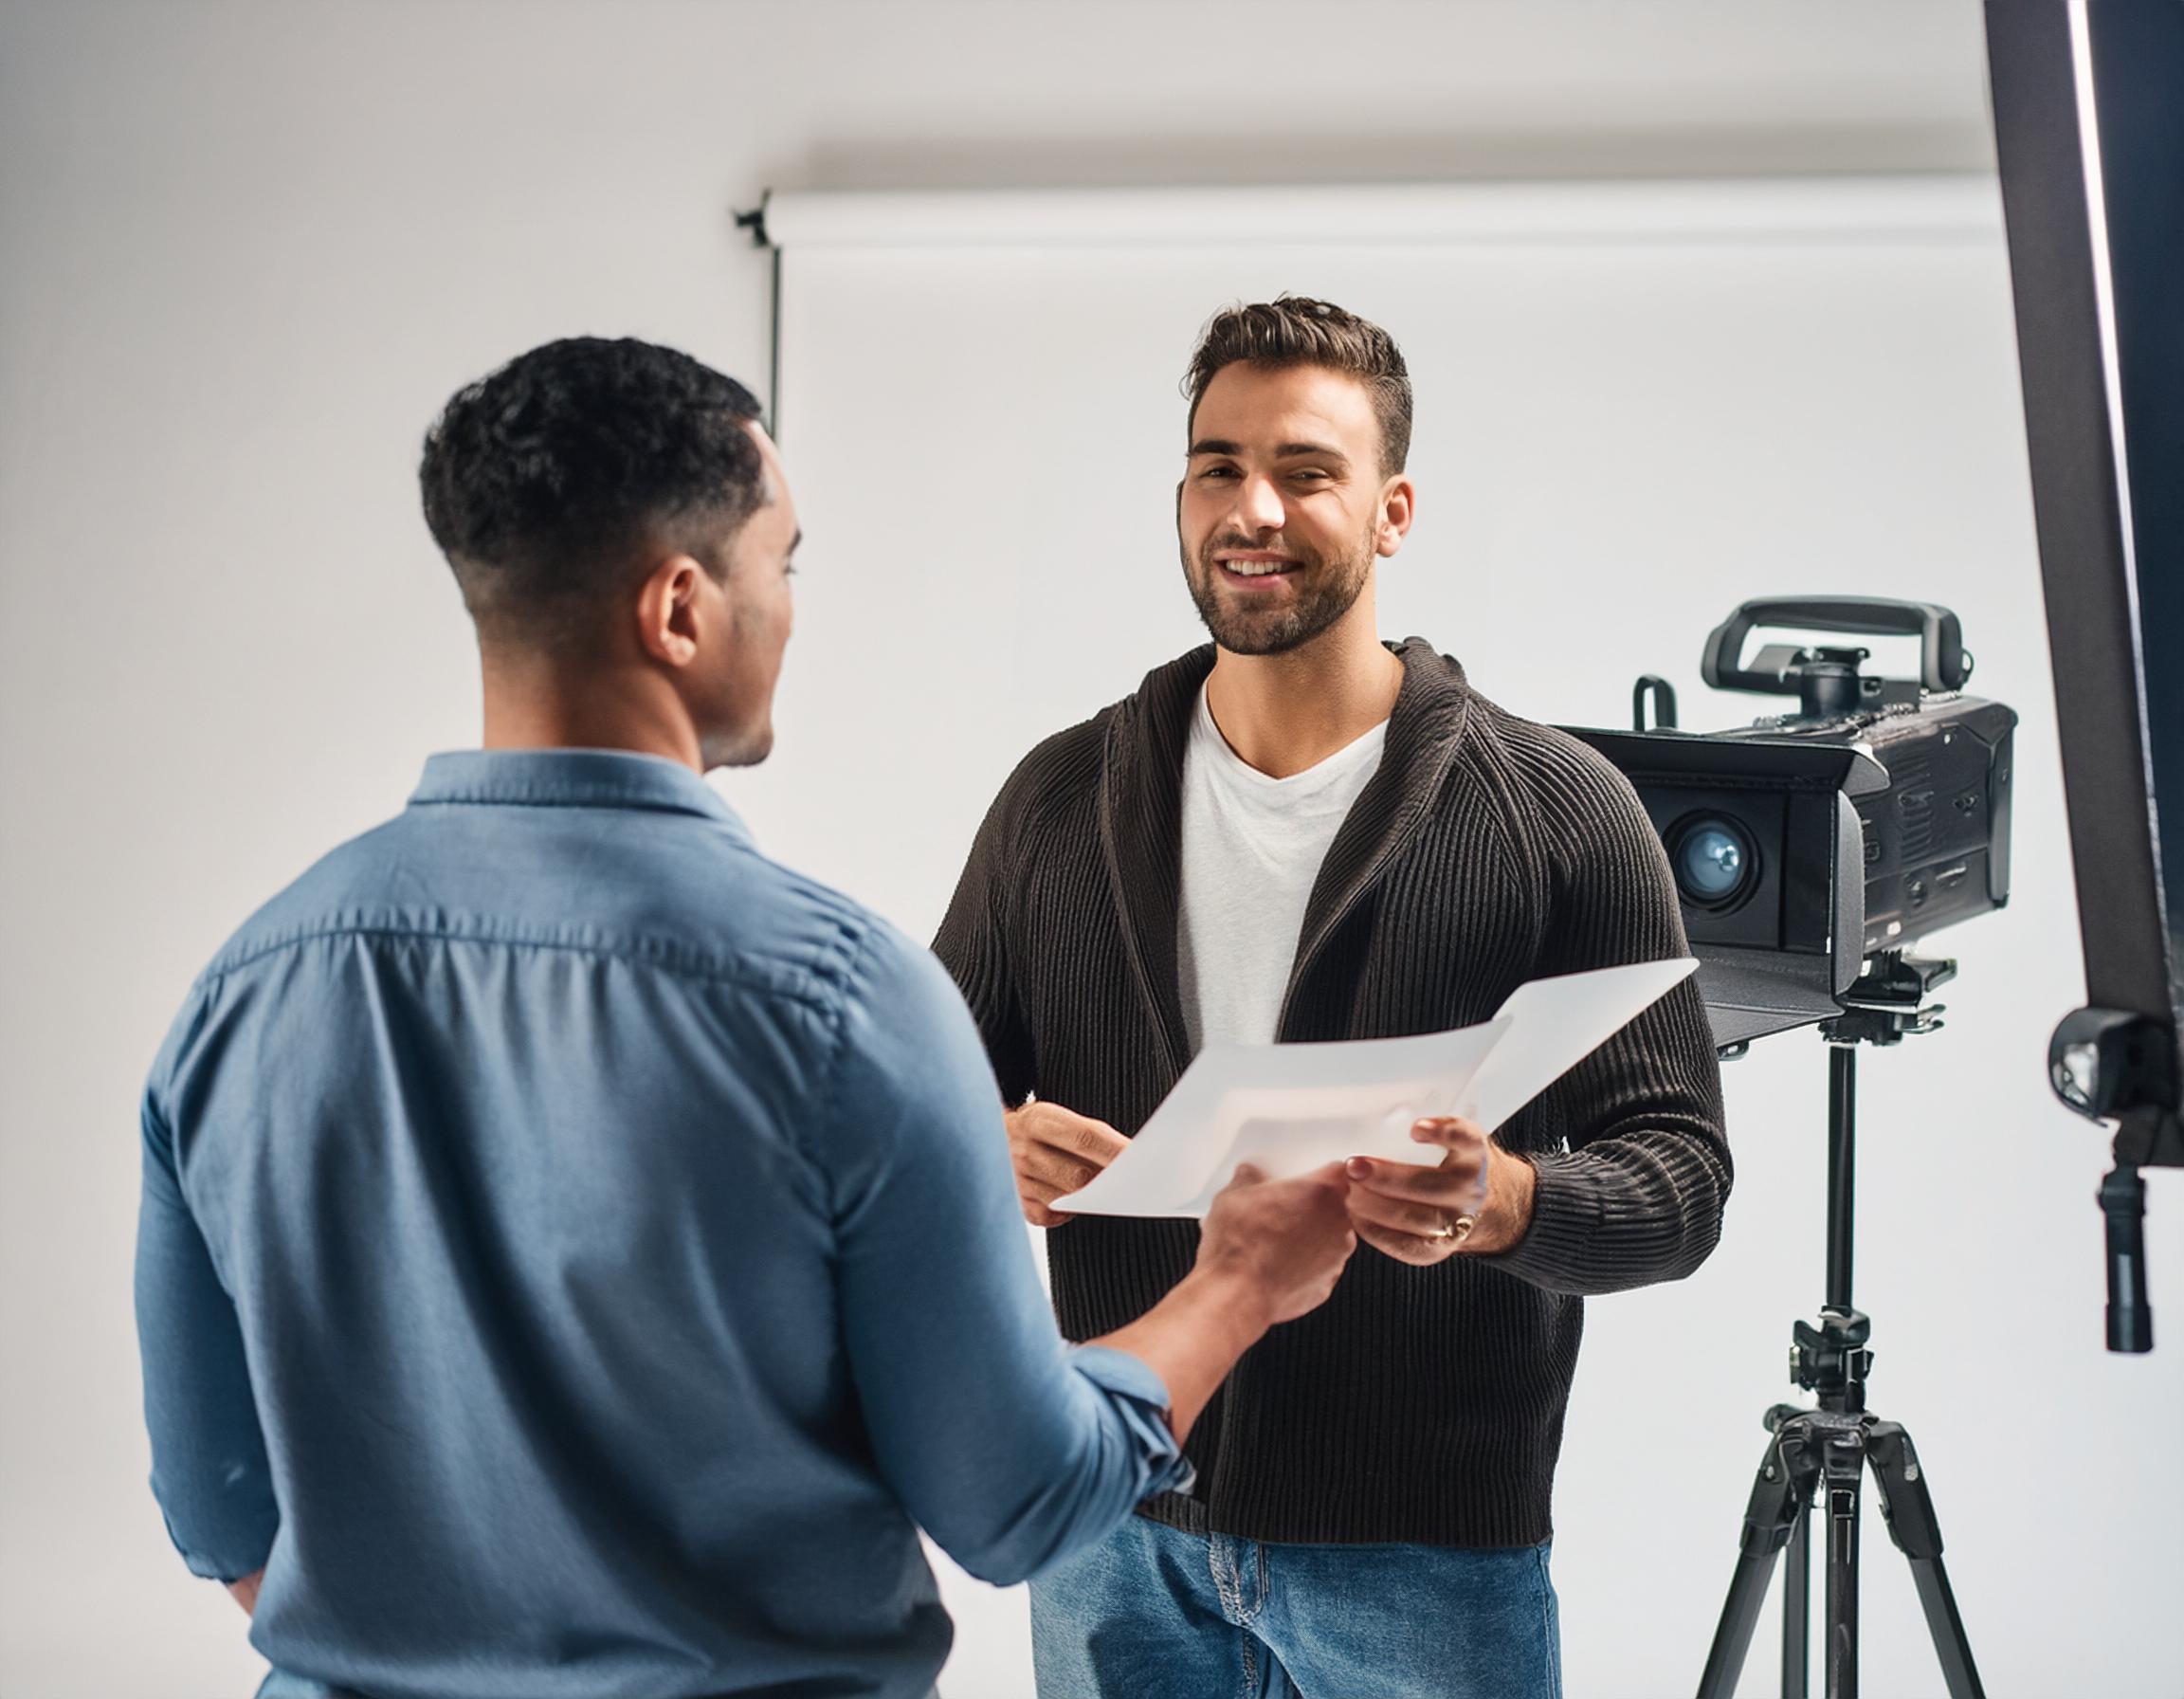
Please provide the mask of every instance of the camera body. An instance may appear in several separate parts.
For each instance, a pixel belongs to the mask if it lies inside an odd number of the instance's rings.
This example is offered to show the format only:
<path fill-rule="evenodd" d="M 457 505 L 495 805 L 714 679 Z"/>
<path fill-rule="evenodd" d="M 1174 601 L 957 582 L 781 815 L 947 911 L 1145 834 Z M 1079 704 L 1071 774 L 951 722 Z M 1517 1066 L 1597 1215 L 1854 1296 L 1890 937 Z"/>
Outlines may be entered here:
<path fill-rule="evenodd" d="M 1973 666 L 1953 612 L 1932 605 L 1868 598 L 1800 597 L 1747 601 L 1708 637 L 1701 672 L 1714 687 L 1796 696 L 1799 711 L 1711 735 L 1675 731 L 1672 692 L 1658 679 L 1640 681 L 1640 711 L 1649 687 L 1665 709 L 1659 729 L 1620 732 L 1570 728 L 1614 761 L 1633 785 L 1666 850 L 1718 1044 L 1723 1047 L 1839 1014 L 1867 959 L 2005 904 L 2009 892 L 2013 710 L 1960 692 Z M 1772 625 L 1832 632 L 1920 634 L 1920 678 L 1898 681 L 1862 673 L 1865 649 L 1768 645 L 1746 666 L 1740 652 L 1752 630 Z"/>
<path fill-rule="evenodd" d="M 2001 703 L 1961 695 L 1819 720 L 1790 719 L 1714 735 L 1720 740 L 1779 739 L 1856 749 L 1881 767 L 1887 783 L 1849 796 L 1859 823 L 1859 865 L 1863 871 L 1861 954 L 1902 947 L 1931 932 L 2005 905 L 2009 895 L 2011 795 L 2015 713 Z M 1714 941 L 1758 942 L 1739 915 L 1743 899 L 1734 892 L 1718 899 L 1704 881 L 1703 840 L 1694 845 L 1688 828 L 1672 821 L 1665 831 L 1688 924 Z"/>

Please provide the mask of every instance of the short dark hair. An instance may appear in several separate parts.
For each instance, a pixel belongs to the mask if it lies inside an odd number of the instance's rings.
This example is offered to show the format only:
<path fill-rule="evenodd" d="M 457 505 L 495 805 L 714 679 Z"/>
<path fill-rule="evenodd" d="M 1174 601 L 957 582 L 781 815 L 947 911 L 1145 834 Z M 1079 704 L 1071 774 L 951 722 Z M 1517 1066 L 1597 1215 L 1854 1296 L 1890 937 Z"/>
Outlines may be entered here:
<path fill-rule="evenodd" d="M 1401 472 L 1406 466 L 1411 430 L 1412 394 L 1405 360 L 1392 338 L 1382 328 L 1331 302 L 1284 294 L 1271 302 L 1230 305 L 1216 313 L 1206 324 L 1184 381 L 1192 423 L 1214 375 L 1227 366 L 1241 361 L 1264 367 L 1320 366 L 1356 377 L 1367 387 L 1380 429 L 1382 474 Z"/>
<path fill-rule="evenodd" d="M 582 638 L 607 600 L 632 584 L 660 549 L 692 554 L 718 578 L 726 575 L 725 547 L 745 520 L 769 499 L 760 453 L 744 426 L 762 411 L 749 389 L 683 354 L 639 340 L 577 338 L 538 346 L 455 393 L 427 433 L 419 472 L 426 520 L 483 635 L 547 642 Z"/>

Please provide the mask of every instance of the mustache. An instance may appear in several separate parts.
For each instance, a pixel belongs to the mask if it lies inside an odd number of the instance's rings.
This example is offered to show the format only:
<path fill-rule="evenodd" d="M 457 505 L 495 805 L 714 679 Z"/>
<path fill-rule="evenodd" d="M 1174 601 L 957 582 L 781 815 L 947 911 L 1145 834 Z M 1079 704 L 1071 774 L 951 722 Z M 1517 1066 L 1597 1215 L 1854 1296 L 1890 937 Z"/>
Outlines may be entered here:
<path fill-rule="evenodd" d="M 1239 534 L 1226 534 L 1212 538 L 1201 545 L 1198 555 L 1201 564 L 1211 567 L 1214 555 L 1227 551 L 1252 553 L 1278 554 L 1307 567 L 1320 565 L 1320 557 L 1314 551 L 1287 544 L 1279 536 L 1270 539 L 1254 539 Z"/>

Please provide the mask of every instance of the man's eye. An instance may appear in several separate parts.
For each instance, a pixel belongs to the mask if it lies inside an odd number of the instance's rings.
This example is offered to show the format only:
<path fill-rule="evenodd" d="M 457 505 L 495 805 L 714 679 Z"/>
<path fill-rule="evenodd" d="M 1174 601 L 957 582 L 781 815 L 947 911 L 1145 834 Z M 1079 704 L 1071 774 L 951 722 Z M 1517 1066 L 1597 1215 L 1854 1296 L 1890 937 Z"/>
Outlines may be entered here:
<path fill-rule="evenodd" d="M 1297 471 L 1291 475 L 1299 482 L 1322 482 L 1327 480 L 1328 474 L 1322 470 L 1308 468 Z"/>
<path fill-rule="evenodd" d="M 1234 469 L 1227 466 L 1212 466 L 1204 469 L 1200 474 L 1201 480 L 1226 479 L 1234 476 Z"/>

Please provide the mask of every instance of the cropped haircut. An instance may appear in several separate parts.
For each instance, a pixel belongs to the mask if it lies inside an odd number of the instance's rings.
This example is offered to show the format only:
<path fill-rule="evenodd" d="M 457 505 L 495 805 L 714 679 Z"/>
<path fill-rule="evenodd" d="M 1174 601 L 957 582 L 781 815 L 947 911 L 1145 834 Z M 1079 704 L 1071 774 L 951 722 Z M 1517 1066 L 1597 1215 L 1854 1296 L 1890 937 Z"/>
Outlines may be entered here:
<path fill-rule="evenodd" d="M 1411 431 L 1412 393 L 1405 361 L 1392 338 L 1382 328 L 1333 303 L 1309 298 L 1284 295 L 1270 302 L 1233 305 L 1217 312 L 1205 327 L 1183 383 L 1193 429 L 1197 410 L 1215 374 L 1237 361 L 1265 368 L 1317 366 L 1353 376 L 1367 388 L 1379 428 L 1383 477 L 1405 470 Z"/>
<path fill-rule="evenodd" d="M 761 411 L 746 387 L 679 352 L 638 340 L 582 338 L 553 341 L 524 354 L 453 395 L 427 433 L 419 472 L 427 525 L 447 558 L 482 636 L 560 647 L 597 636 L 601 614 L 665 553 L 689 553 L 718 579 L 727 575 L 726 547 L 745 520 L 770 499 L 761 456 L 745 425 Z"/>

